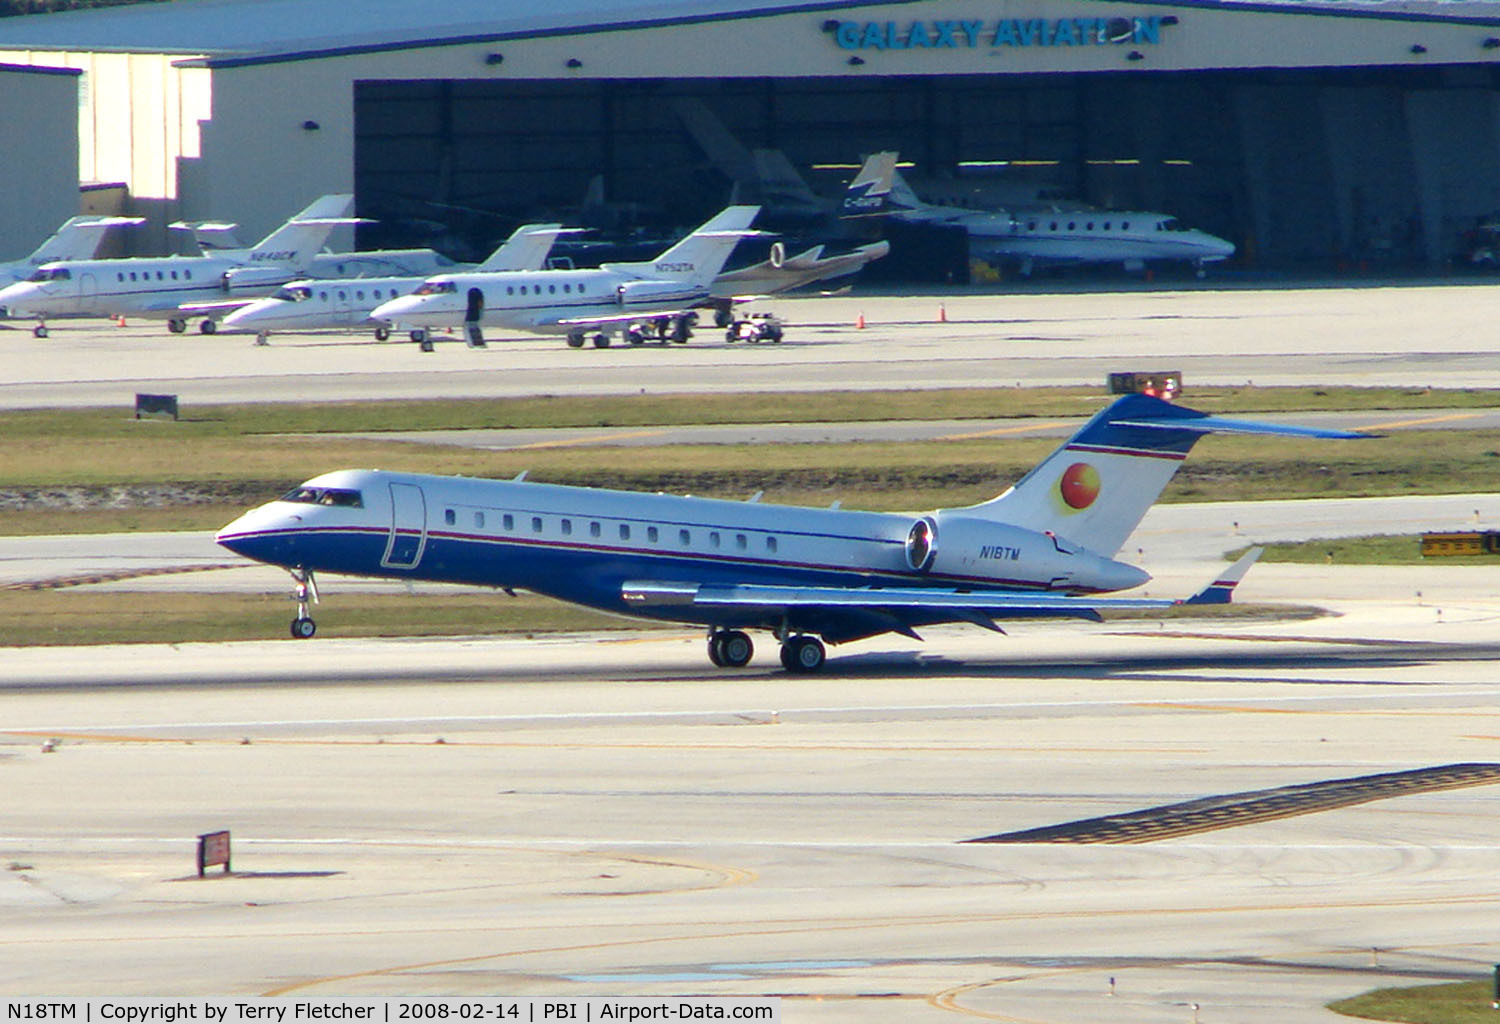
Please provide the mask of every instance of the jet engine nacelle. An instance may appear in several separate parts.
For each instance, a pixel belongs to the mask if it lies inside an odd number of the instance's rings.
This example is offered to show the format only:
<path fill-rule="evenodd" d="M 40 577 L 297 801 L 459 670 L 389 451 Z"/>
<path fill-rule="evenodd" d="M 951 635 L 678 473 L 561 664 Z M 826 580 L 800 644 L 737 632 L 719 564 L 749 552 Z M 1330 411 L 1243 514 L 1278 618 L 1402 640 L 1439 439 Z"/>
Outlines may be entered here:
<path fill-rule="evenodd" d="M 268 291 L 288 282 L 293 276 L 288 268 L 269 266 L 248 266 L 235 268 L 224 272 L 221 280 L 223 289 L 226 293 L 249 291 Z"/>
<path fill-rule="evenodd" d="M 981 518 L 940 512 L 915 521 L 908 535 L 906 554 L 909 567 L 936 578 L 989 581 L 998 584 L 1037 584 L 1064 591 L 1103 591 L 1125 589 L 1144 583 L 1150 576 L 1136 567 L 1109 559 L 1063 538 Z"/>
<path fill-rule="evenodd" d="M 621 283 L 616 290 L 617 303 L 622 306 L 642 304 L 660 305 L 688 301 L 700 297 L 702 292 L 686 286 L 680 282 L 643 280 Z"/>

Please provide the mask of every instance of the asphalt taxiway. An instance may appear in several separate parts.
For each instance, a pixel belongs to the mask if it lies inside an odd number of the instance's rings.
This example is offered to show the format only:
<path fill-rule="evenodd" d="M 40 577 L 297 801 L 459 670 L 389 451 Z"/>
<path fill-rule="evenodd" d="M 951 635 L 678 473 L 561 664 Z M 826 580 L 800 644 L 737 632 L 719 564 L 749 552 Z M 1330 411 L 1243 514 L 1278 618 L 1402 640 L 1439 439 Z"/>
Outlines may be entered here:
<path fill-rule="evenodd" d="M 964 840 L 1269 789 L 1500 760 L 1500 601 L 1490 568 L 1263 566 L 1240 587 L 1242 600 L 1322 605 L 1322 618 L 1014 624 L 1006 638 L 971 629 L 931 629 L 926 645 L 890 636 L 834 649 L 824 676 L 789 677 L 767 648 L 741 673 L 709 670 L 702 637 L 684 629 L 576 635 L 7 649 L 0 661 L 0 992 L 10 996 L 243 994 L 782 995 L 786 1021 L 1225 1021 L 1330 1022 L 1324 1001 L 1373 987 L 1485 976 L 1500 958 L 1492 867 L 1500 847 L 1500 786 L 1481 783 L 1214 827 L 1144 843 L 973 845 Z M 684 347 L 571 351 L 550 340 L 419 351 L 342 336 L 272 340 L 170 336 L 156 325 L 0 331 L 0 406 L 128 404 L 134 391 L 173 391 L 186 403 L 372 398 L 1101 382 L 1111 369 L 1178 369 L 1194 382 L 1500 386 L 1490 288 L 1438 283 L 1411 287 L 787 299 L 794 327 L 782 346 L 728 346 L 710 334 Z M 1494 525 L 1500 494 L 1155 508 L 1124 553 L 1159 574 L 1151 589 L 1177 596 L 1203 583 L 1229 549 L 1256 541 Z M 81 586 L 286 590 L 284 573 L 237 567 L 202 534 L 0 540 L 0 584 L 67 578 Z M 234 874 L 197 879 L 193 837 L 223 827 L 234 833 Z"/>
<path fill-rule="evenodd" d="M 0 353 L 8 370 L 0 384 L 0 408 L 131 405 L 135 392 L 176 394 L 187 408 L 221 402 L 273 402 L 535 395 L 965 387 L 997 385 L 1103 384 L 1109 371 L 1178 369 L 1193 384 L 1383 385 L 1413 387 L 1500 387 L 1500 333 L 1494 329 L 1495 287 L 1487 282 L 1449 280 L 1380 287 L 1357 281 L 1326 286 L 1149 288 L 1060 292 L 985 292 L 967 289 L 918 294 L 778 298 L 764 303 L 789 320 L 787 340 L 780 344 L 725 344 L 721 332 L 704 328 L 690 344 L 571 350 L 560 339 L 505 335 L 479 351 L 454 341 L 425 354 L 409 343 L 376 343 L 364 334 L 287 335 L 259 348 L 246 335 L 173 335 L 151 321 L 57 321 L 48 339 L 34 339 L 25 321 L 0 323 Z"/>
<path fill-rule="evenodd" d="M 1322 1001 L 1380 985 L 1481 975 L 1500 952 L 1492 930 L 1500 892 L 1488 879 L 1500 838 L 1500 786 L 1477 785 L 1223 827 L 1141 845 L 966 845 L 963 840 L 1224 794 L 1500 758 L 1495 600 L 1437 615 L 1368 598 L 1338 604 L 1343 617 L 1305 622 L 1018 626 L 1010 638 L 938 629 L 926 647 L 891 638 L 850 646 L 819 679 L 791 678 L 762 660 L 741 674 L 708 674 L 699 639 L 676 635 L 154 646 L 7 656 L 0 670 L 5 715 L 0 764 L 8 780 L 0 896 L 8 925 L 0 942 L 9 994 L 780 994 L 787 1021 L 991 1019 L 1055 1022 L 1188 1020 L 1194 1002 L 1205 1020 L 1330 1021 Z M 193 873 L 193 836 L 222 827 L 234 832 L 234 875 L 199 879 Z M 65 678 L 66 663 L 94 667 L 94 677 Z"/>

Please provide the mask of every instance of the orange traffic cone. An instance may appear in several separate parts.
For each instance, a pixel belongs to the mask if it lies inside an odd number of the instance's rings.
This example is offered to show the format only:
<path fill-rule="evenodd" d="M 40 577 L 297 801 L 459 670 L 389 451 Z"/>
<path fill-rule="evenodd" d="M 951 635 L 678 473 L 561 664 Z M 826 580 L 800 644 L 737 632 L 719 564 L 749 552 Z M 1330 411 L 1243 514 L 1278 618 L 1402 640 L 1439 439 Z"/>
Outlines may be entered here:
<path fill-rule="evenodd" d="M 116 326 L 122 328 L 126 326 L 126 320 L 124 315 L 118 315 L 116 319 Z"/>
<path fill-rule="evenodd" d="M 937 319 L 939 323 L 947 323 L 947 318 L 946 310 L 944 304 L 940 304 Z"/>
<path fill-rule="evenodd" d="M 866 321 L 863 312 L 860 312 L 857 317 L 855 324 L 855 329 L 866 329 Z"/>

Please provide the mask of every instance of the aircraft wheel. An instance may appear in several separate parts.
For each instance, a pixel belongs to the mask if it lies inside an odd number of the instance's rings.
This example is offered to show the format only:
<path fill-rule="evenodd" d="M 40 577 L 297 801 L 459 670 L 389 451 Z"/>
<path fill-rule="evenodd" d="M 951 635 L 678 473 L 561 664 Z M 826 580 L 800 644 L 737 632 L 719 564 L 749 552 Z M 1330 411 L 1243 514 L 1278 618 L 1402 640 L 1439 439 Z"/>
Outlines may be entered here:
<path fill-rule="evenodd" d="M 216 333 L 217 329 L 217 323 L 211 319 L 205 319 L 199 326 L 200 333 L 204 335 L 212 335 Z"/>
<path fill-rule="evenodd" d="M 735 630 L 728 630 L 718 634 L 718 656 L 727 669 L 742 669 L 750 663 L 750 658 L 754 656 L 754 645 L 750 641 L 750 634 Z"/>
<path fill-rule="evenodd" d="M 709 659 L 714 666 L 720 668 L 725 667 L 722 651 L 722 633 L 715 632 L 708 638 L 707 649 Z"/>
<path fill-rule="evenodd" d="M 567 343 L 570 348 L 582 348 L 585 342 L 585 336 L 580 333 L 571 333 L 567 335 Z"/>
<path fill-rule="evenodd" d="M 644 335 L 638 331 L 631 331 L 627 333 L 627 339 L 631 345 L 642 345 L 645 340 Z"/>
<path fill-rule="evenodd" d="M 40 339 L 47 338 L 49 334 L 48 328 L 44 325 L 39 325 L 33 328 L 33 337 Z"/>
<path fill-rule="evenodd" d="M 716 327 L 723 328 L 729 327 L 734 319 L 732 315 L 727 309 L 717 308 L 714 313 L 714 323 Z"/>
<path fill-rule="evenodd" d="M 173 318 L 168 320 L 167 325 L 169 332 L 175 334 L 180 334 L 185 332 L 186 326 L 186 320 L 178 318 Z"/>
<path fill-rule="evenodd" d="M 409 337 L 411 341 L 419 344 L 427 339 L 427 331 L 424 329 L 415 329 L 409 332 Z"/>
<path fill-rule="evenodd" d="M 784 667 L 790 672 L 802 674 L 815 673 L 823 667 L 826 660 L 826 649 L 817 637 L 801 635 L 790 638 L 781 647 L 781 660 Z"/>
<path fill-rule="evenodd" d="M 390 336 L 390 329 L 386 327 L 377 327 L 374 332 L 374 337 L 377 342 L 387 342 Z"/>
<path fill-rule="evenodd" d="M 419 344 L 419 350 L 425 353 L 430 353 L 434 351 L 434 342 L 429 338 L 424 338 Z"/>
<path fill-rule="evenodd" d="M 593 345 L 597 348 L 605 348 L 609 347 L 611 340 L 607 334 L 600 333 L 593 336 Z"/>
<path fill-rule="evenodd" d="M 306 617 L 298 617 L 291 622 L 290 632 L 292 637 L 298 639 L 310 639 L 316 634 L 316 625 L 313 619 Z"/>

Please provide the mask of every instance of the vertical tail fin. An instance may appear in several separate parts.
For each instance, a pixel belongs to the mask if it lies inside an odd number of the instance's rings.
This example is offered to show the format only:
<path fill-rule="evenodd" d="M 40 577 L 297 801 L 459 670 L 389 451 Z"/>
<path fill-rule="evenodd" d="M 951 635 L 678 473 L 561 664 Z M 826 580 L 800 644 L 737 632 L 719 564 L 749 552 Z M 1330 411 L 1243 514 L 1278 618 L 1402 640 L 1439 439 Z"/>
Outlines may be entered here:
<path fill-rule="evenodd" d="M 311 204 L 249 250 L 248 259 L 253 263 L 284 263 L 299 267 L 305 266 L 324 245 L 334 228 L 360 222 L 347 216 L 353 204 L 353 195 L 325 195 Z"/>
<path fill-rule="evenodd" d="M 605 264 L 602 269 L 645 277 L 683 282 L 706 289 L 718 274 L 740 239 L 759 233 L 747 229 L 761 209 L 757 206 L 730 206 L 650 262 Z"/>
<path fill-rule="evenodd" d="M 1352 439 L 1372 436 L 1344 431 L 1277 425 L 1215 416 L 1139 394 L 1122 396 L 1087 422 L 1076 434 L 1007 491 L 993 500 L 964 509 L 965 514 L 993 519 L 1040 532 L 1050 532 L 1107 557 L 1117 552 L 1161 493 L 1195 443 L 1205 434 L 1216 432 L 1262 434 L 1328 439 Z"/>
<path fill-rule="evenodd" d="M 474 269 L 487 272 L 542 269 L 554 243 L 559 235 L 578 233 L 587 229 L 565 228 L 558 223 L 525 224 L 517 228 L 502 245 Z"/>
<path fill-rule="evenodd" d="M 885 151 L 869 156 L 847 188 L 840 210 L 840 215 L 844 217 L 879 216 L 889 212 L 897 155 L 895 151 Z"/>
<path fill-rule="evenodd" d="M 33 266 L 40 266 L 45 263 L 63 260 L 91 260 L 96 254 L 108 229 L 115 226 L 134 225 L 145 223 L 145 218 L 85 215 L 71 218 L 66 221 L 28 257 L 26 262 Z"/>

